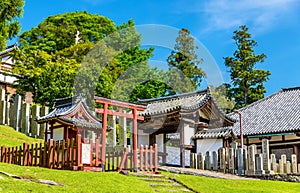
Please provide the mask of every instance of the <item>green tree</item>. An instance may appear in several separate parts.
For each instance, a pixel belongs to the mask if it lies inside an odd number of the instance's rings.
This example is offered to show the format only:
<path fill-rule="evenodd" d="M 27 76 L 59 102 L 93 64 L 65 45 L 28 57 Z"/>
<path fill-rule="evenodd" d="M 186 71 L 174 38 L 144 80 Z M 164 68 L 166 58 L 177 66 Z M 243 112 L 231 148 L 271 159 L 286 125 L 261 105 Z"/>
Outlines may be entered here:
<path fill-rule="evenodd" d="M 175 92 L 187 92 L 196 90 L 201 84 L 202 80 L 205 76 L 205 73 L 200 66 L 203 60 L 198 58 L 196 51 L 198 47 L 194 45 L 194 38 L 190 34 L 190 30 L 184 29 L 179 30 L 174 49 L 171 53 L 167 60 L 169 66 L 169 70 L 171 79 L 171 84 L 173 88 L 172 91 L 174 94 L 174 89 L 176 86 Z"/>
<path fill-rule="evenodd" d="M 235 104 L 235 108 L 240 108 L 250 104 L 264 97 L 265 90 L 264 83 L 269 79 L 270 71 L 266 70 L 262 70 L 256 69 L 256 63 L 262 63 L 266 57 L 264 53 L 257 55 L 254 51 L 253 47 L 257 46 L 257 42 L 255 40 L 251 39 L 251 35 L 248 31 L 248 27 L 244 26 L 240 26 L 239 30 L 234 31 L 234 35 L 233 38 L 237 46 L 237 50 L 234 52 L 233 57 L 225 57 L 225 65 L 230 69 L 230 73 L 232 86 L 228 90 L 228 94 L 234 98 Z"/>
<path fill-rule="evenodd" d="M 23 49 L 38 50 L 42 50 L 48 53 L 54 53 L 69 47 L 75 44 L 75 36 L 78 32 L 80 38 L 79 42 L 82 43 L 91 42 L 95 43 L 106 36 L 108 34 L 112 33 L 116 30 L 114 22 L 106 17 L 95 14 L 91 14 L 84 11 L 79 12 L 71 12 L 63 14 L 59 14 L 54 16 L 50 16 L 41 23 L 36 27 L 32 29 L 21 34 L 20 39 L 20 44 Z"/>
<path fill-rule="evenodd" d="M 43 104 L 51 102 L 55 98 L 70 96 L 72 93 L 79 94 L 78 92 L 85 92 L 89 101 L 93 98 L 94 94 L 99 96 L 119 98 L 132 101 L 130 97 L 132 88 L 137 87 L 133 84 L 140 76 L 131 73 L 128 78 L 132 81 L 124 92 L 128 91 L 127 95 L 112 95 L 115 88 L 120 85 L 115 85 L 120 76 L 128 70 L 138 64 L 142 64 L 140 71 L 150 71 L 154 73 L 157 71 L 151 71 L 147 61 L 152 55 L 153 48 L 145 49 L 140 48 L 141 42 L 141 35 L 137 33 L 134 23 L 132 20 L 117 26 L 110 20 L 103 16 L 91 14 L 84 12 L 72 12 L 48 17 L 41 23 L 37 27 L 23 33 L 20 38 L 20 51 L 15 56 L 17 63 L 14 72 L 19 75 L 17 87 L 19 94 L 29 90 L 33 93 L 35 102 Z M 143 98 L 149 96 L 143 92 L 139 92 L 139 97 Z M 144 86 L 151 86 L 147 84 Z"/>
<path fill-rule="evenodd" d="M 17 18 L 21 17 L 23 12 L 24 0 L 1 0 L 0 5 L 0 51 L 4 49 L 5 49 L 8 38 L 9 39 L 16 36 L 20 30 L 20 24 L 17 20 Z"/>
<path fill-rule="evenodd" d="M 222 110 L 228 113 L 231 112 L 234 107 L 234 102 L 233 98 L 229 95 L 228 94 L 228 84 L 223 84 L 221 85 L 216 87 L 212 86 L 209 86 L 211 93 L 213 96 L 214 100 Z"/>

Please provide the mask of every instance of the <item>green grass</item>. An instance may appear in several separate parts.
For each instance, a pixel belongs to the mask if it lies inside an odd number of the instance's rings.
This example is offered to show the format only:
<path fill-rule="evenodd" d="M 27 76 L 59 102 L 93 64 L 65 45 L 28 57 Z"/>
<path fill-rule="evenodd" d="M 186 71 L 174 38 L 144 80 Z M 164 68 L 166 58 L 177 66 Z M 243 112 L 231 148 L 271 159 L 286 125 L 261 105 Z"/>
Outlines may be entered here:
<path fill-rule="evenodd" d="M 140 180 L 136 177 L 130 176 L 125 176 L 116 172 L 91 172 L 58 170 L 35 167 L 28 167 L 12 165 L 0 163 L 0 171 L 2 171 L 21 176 L 28 178 L 52 180 L 59 183 L 65 184 L 65 186 L 56 186 L 41 184 L 35 182 L 31 182 L 13 179 L 13 178 L 6 177 L 0 174 L 4 179 L 0 180 L 0 189 L 4 192 L 68 192 L 77 193 L 112 192 L 153 192 L 152 190 L 146 182 Z"/>
<path fill-rule="evenodd" d="M 23 144 L 24 142 L 30 144 L 38 142 L 43 142 L 43 140 L 31 138 L 22 133 L 16 131 L 12 128 L 8 126 L 0 125 L 0 147 L 2 146 L 6 146 L 10 147 L 19 146 Z"/>
<path fill-rule="evenodd" d="M 199 176 L 185 175 L 179 175 L 175 178 L 177 180 L 198 192 L 205 193 L 212 193 L 210 192 L 219 193 L 236 193 L 234 192 L 241 193 L 239 192 L 248 193 L 256 193 L 260 192 L 260 193 L 264 192 L 269 193 L 269 192 L 276 193 L 298 193 L 300 190 L 300 183 L 284 182 L 277 181 L 257 180 L 238 180 L 220 179 L 203 177 Z"/>

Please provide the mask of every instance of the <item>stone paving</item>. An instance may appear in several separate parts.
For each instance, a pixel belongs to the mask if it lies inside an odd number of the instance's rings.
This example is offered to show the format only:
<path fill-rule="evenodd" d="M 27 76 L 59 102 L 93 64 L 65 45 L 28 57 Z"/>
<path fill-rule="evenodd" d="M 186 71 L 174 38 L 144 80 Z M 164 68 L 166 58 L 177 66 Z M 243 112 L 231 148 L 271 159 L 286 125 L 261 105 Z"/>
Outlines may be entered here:
<path fill-rule="evenodd" d="M 206 170 L 202 170 L 189 168 L 171 167 L 167 166 L 160 166 L 159 169 L 164 171 L 177 173 L 194 175 L 198 176 L 202 176 L 216 178 L 228 179 L 239 180 L 258 180 L 258 179 L 239 176 L 231 174 L 226 174 L 219 172 L 215 172 Z"/>

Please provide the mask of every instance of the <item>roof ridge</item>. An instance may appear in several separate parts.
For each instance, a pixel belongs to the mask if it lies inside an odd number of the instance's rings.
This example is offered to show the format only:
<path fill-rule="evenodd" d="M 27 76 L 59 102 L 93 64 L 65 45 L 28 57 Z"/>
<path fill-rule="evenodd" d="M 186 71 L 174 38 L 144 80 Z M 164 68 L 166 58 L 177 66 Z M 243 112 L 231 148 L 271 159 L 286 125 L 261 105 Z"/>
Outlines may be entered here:
<path fill-rule="evenodd" d="M 282 88 L 281 90 L 285 92 L 286 91 L 296 90 L 300 90 L 300 86 L 296 86 L 296 87 Z"/>
<path fill-rule="evenodd" d="M 206 88 L 206 89 L 199 90 L 197 91 L 184 93 L 178 94 L 167 96 L 155 98 L 147 99 L 138 99 L 138 103 L 142 103 L 149 102 L 158 101 L 170 99 L 182 97 L 195 95 L 196 94 L 205 94 L 209 93 L 209 89 Z"/>

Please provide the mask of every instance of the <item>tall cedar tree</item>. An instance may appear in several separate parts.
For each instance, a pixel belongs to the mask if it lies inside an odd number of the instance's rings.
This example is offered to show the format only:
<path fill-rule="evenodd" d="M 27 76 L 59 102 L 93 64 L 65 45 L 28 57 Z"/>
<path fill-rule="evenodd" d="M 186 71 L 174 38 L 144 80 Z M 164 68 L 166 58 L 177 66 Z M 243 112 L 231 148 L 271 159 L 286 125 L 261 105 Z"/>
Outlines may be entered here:
<path fill-rule="evenodd" d="M 257 46 L 257 42 L 255 40 L 251 39 L 251 35 L 248 31 L 248 27 L 244 26 L 239 26 L 239 30 L 234 31 L 234 35 L 233 38 L 237 46 L 237 50 L 234 52 L 233 57 L 225 57 L 225 64 L 230 70 L 231 81 L 232 85 L 228 88 L 229 96 L 234 98 L 235 104 L 235 108 L 238 109 L 245 106 L 250 104 L 258 100 L 263 98 L 266 91 L 264 84 L 269 78 L 270 71 L 266 70 L 262 70 L 256 69 L 256 63 L 262 63 L 266 57 L 264 53 L 257 55 L 254 52 L 253 47 Z"/>
<path fill-rule="evenodd" d="M 190 31 L 186 29 L 182 28 L 178 33 L 178 37 L 176 39 L 176 43 L 174 47 L 174 51 L 172 51 L 170 56 L 167 58 L 167 62 L 168 62 L 171 80 L 171 90 L 169 94 L 181 93 L 193 91 L 197 89 L 201 85 L 202 79 L 206 76 L 200 65 L 204 59 L 198 59 L 198 56 L 195 50 L 199 48 L 194 45 L 194 38 L 190 35 Z"/>
<path fill-rule="evenodd" d="M 20 24 L 17 18 L 21 17 L 23 12 L 24 0 L 1 0 L 0 3 L 0 51 L 4 50 L 6 46 L 7 41 L 11 38 L 16 36 L 20 30 Z"/>

